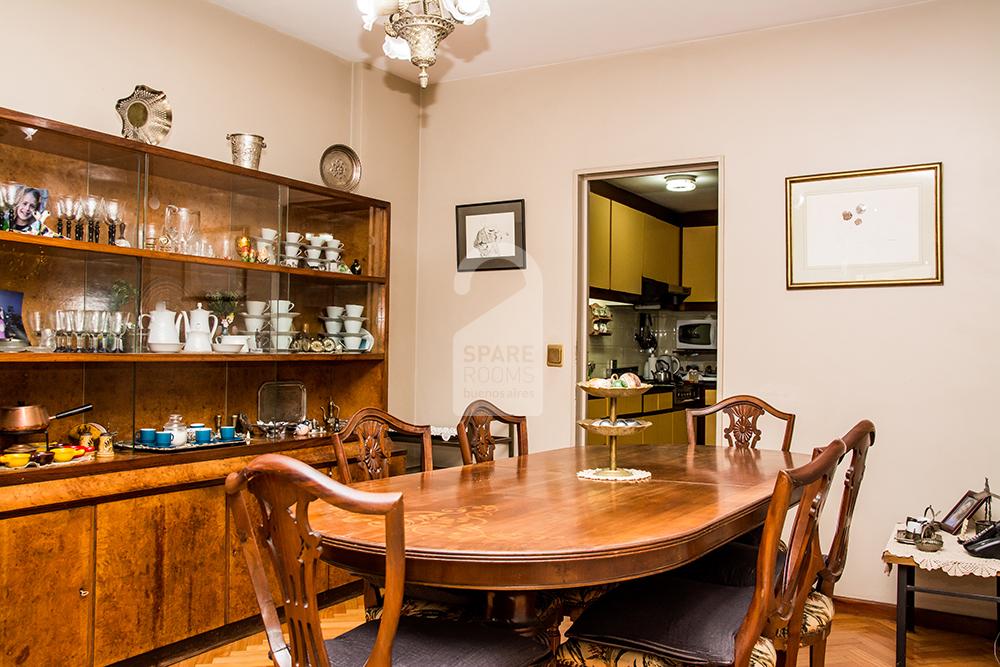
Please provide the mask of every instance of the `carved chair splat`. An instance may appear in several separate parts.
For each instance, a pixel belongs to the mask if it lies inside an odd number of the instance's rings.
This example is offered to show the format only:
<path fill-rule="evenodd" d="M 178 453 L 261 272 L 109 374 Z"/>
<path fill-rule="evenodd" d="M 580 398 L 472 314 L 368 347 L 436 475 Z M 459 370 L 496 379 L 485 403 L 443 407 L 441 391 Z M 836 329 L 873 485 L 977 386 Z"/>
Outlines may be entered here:
<path fill-rule="evenodd" d="M 432 445 L 430 426 L 424 425 L 415 425 L 401 420 L 377 408 L 364 408 L 354 414 L 342 430 L 334 434 L 334 446 L 341 479 L 346 483 L 389 477 L 389 462 L 391 455 L 391 442 L 387 433 L 389 429 L 406 434 L 421 437 L 421 471 L 429 471 L 433 468 Z M 352 476 L 343 444 L 355 437 L 359 445 L 359 460 L 362 478 L 355 480 Z"/>
<path fill-rule="evenodd" d="M 762 433 L 757 424 L 758 419 L 766 413 L 784 422 L 784 432 L 781 451 L 789 451 L 794 427 L 795 415 L 778 410 L 762 399 L 749 395 L 737 395 L 722 400 L 713 405 L 695 409 L 686 410 L 687 433 L 689 445 L 696 445 L 696 419 L 705 417 L 720 412 L 724 413 L 728 418 L 728 425 L 722 432 L 730 447 L 755 448 L 761 437 Z"/>
<path fill-rule="evenodd" d="M 528 452 L 527 418 L 506 413 L 487 400 L 476 400 L 467 406 L 457 428 L 460 447 L 464 465 L 494 460 L 496 442 L 491 430 L 492 423 L 496 421 L 516 428 L 517 456 L 525 456 Z"/>

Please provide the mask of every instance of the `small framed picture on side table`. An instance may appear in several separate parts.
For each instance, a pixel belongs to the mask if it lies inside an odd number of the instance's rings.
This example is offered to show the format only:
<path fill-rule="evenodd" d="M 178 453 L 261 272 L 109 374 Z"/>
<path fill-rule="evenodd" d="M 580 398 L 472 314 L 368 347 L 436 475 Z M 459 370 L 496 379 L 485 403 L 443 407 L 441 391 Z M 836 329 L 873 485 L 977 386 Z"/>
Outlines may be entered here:
<path fill-rule="evenodd" d="M 524 199 L 456 206 L 457 271 L 475 271 L 526 268 L 524 206 Z"/>
<path fill-rule="evenodd" d="M 975 492 L 969 489 L 956 505 L 939 523 L 941 529 L 953 535 L 958 533 L 962 528 L 964 521 L 972 516 L 990 496 L 989 491 L 985 491 Z"/>

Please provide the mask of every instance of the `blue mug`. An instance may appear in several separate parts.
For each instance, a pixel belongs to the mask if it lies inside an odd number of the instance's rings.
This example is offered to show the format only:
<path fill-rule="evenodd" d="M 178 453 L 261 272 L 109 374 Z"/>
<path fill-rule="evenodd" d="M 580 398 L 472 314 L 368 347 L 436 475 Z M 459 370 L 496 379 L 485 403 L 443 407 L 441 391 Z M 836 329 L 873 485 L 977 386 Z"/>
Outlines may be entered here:
<path fill-rule="evenodd" d="M 236 431 L 235 427 L 231 426 L 222 426 L 220 429 L 220 435 L 221 439 L 227 441 L 234 440 L 236 435 Z"/>
<path fill-rule="evenodd" d="M 195 428 L 195 442 L 199 444 L 206 444 L 210 442 L 212 437 L 212 433 L 211 429 L 207 428 Z"/>
<path fill-rule="evenodd" d="M 153 444 L 156 440 L 156 429 L 152 428 L 141 428 L 138 432 L 138 441 L 143 444 Z"/>
<path fill-rule="evenodd" d="M 174 438 L 174 433 L 170 431 L 155 431 L 155 443 L 157 447 L 169 447 L 172 445 Z"/>

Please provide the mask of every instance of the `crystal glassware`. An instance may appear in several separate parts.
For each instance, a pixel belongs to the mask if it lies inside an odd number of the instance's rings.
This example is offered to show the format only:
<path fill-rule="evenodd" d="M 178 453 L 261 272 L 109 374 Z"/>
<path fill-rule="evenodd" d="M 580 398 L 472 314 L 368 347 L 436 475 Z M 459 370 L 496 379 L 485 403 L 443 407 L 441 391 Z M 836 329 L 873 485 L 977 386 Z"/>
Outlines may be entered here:
<path fill-rule="evenodd" d="M 74 225 L 74 231 L 73 238 L 77 241 L 84 241 L 84 227 L 85 223 L 84 218 L 84 210 L 85 206 L 83 198 L 74 199 L 72 206 Z"/>
<path fill-rule="evenodd" d="M 81 354 L 84 350 L 84 340 L 87 311 L 79 309 L 72 311 L 72 326 L 71 331 L 73 335 L 73 350 Z"/>
<path fill-rule="evenodd" d="M 107 243 L 110 245 L 115 245 L 116 238 L 118 235 L 118 226 L 120 221 L 121 207 L 117 199 L 107 199 L 104 204 L 104 208 L 107 226 Z"/>
<path fill-rule="evenodd" d="M 99 242 L 99 227 L 103 201 L 104 200 L 94 195 L 88 195 L 83 200 L 83 210 L 86 218 L 87 230 L 87 241 L 94 243 Z"/>

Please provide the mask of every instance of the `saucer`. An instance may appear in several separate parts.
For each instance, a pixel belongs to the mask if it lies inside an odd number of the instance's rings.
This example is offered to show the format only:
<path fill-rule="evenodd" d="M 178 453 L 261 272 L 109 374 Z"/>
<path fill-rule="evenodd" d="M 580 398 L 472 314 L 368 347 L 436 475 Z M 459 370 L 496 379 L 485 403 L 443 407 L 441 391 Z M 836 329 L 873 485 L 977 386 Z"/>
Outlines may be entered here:
<path fill-rule="evenodd" d="M 180 352 L 184 346 L 184 343 L 153 343 L 151 342 L 147 344 L 150 351 L 156 353 L 173 353 Z"/>
<path fill-rule="evenodd" d="M 251 239 L 256 242 L 262 242 L 270 245 L 274 245 L 277 241 L 277 239 L 267 239 L 262 237 L 252 236 L 251 235 Z"/>
<path fill-rule="evenodd" d="M 297 317 L 301 313 L 292 311 L 286 312 L 276 312 L 270 311 L 264 315 L 272 319 L 277 317 L 286 316 Z"/>
<path fill-rule="evenodd" d="M 320 315 L 319 318 L 322 321 L 341 321 L 345 318 L 341 317 L 329 317 Z"/>
<path fill-rule="evenodd" d="M 344 322 L 351 321 L 359 321 L 363 322 L 368 318 L 361 316 L 356 317 L 352 316 L 346 316 L 346 315 L 341 318 Z"/>

